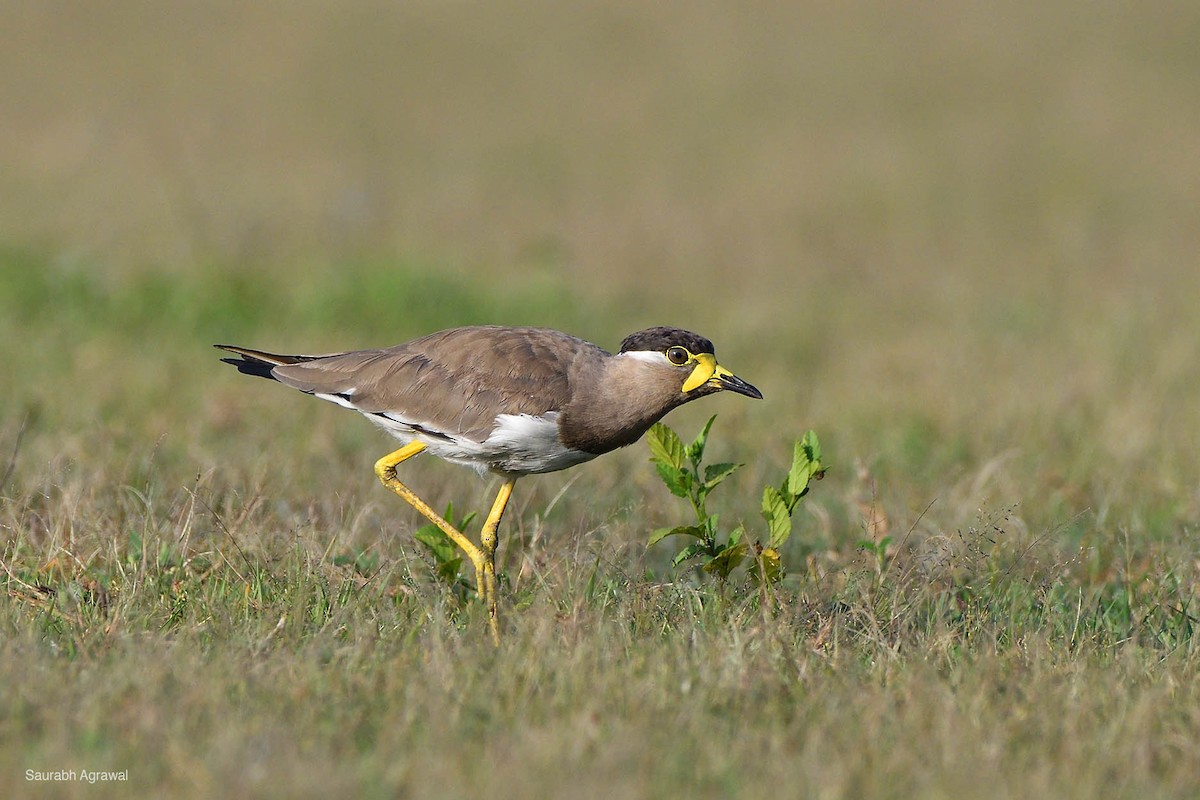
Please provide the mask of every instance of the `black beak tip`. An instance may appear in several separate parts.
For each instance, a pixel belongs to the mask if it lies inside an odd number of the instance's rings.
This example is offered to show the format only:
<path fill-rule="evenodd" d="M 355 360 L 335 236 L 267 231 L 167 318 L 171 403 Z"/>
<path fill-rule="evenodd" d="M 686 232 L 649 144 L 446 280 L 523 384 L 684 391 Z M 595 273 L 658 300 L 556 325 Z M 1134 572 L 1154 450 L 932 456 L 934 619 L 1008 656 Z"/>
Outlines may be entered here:
<path fill-rule="evenodd" d="M 735 376 L 729 375 L 721 377 L 721 385 L 724 390 L 732 391 L 754 399 L 763 399 L 762 393 L 753 385 Z"/>

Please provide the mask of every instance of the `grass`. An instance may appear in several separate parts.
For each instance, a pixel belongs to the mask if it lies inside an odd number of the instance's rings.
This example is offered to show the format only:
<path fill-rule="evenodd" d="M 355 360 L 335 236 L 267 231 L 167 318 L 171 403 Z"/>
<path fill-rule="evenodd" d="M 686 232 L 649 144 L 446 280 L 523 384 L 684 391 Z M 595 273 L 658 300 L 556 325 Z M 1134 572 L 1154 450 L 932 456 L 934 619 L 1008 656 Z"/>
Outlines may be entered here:
<path fill-rule="evenodd" d="M 0 795 L 17 796 L 501 796 L 1188 797 L 1200 781 L 1197 618 L 1200 449 L 1198 271 L 1195 12 L 1172 4 L 954 6 L 865 3 L 749 10 L 601 5 L 569 12 L 551 4 L 253 9 L 222 3 L 171 12 L 141 5 L 0 12 L 0 159 L 0 581 Z M 765 402 L 711 398 L 667 418 L 687 441 L 716 412 L 706 460 L 745 464 L 708 502 L 724 528 L 759 525 L 762 488 L 787 472 L 795 439 L 815 428 L 831 470 L 800 505 L 781 555 L 787 574 L 768 594 L 670 563 L 676 547 L 645 544 L 654 530 L 689 524 L 688 509 L 662 487 L 644 443 L 574 470 L 520 482 L 500 535 L 506 638 L 492 649 L 480 610 L 437 576 L 437 561 L 411 536 L 424 522 L 379 486 L 370 468 L 389 443 L 354 415 L 239 375 L 218 363 L 214 342 L 313 352 L 392 343 L 444 326 L 480 322 L 555 325 L 613 348 L 631 329 L 681 323 L 715 340 L 722 363 L 764 390 Z M 435 507 L 482 511 L 495 489 L 462 469 L 415 462 L 410 481 Z M 27 769 L 129 770 L 128 783 L 27 782 Z"/>

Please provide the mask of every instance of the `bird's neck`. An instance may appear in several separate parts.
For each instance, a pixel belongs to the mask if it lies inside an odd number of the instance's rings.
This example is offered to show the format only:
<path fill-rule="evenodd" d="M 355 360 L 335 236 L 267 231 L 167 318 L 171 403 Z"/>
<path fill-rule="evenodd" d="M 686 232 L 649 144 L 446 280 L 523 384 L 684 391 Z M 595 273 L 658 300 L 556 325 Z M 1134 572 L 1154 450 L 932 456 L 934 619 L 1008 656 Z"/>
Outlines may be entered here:
<path fill-rule="evenodd" d="M 664 383 L 649 365 L 617 356 L 609 361 L 604 371 L 585 383 L 576 387 L 572 401 L 562 412 L 559 419 L 559 437 L 566 447 L 596 454 L 600 454 L 634 443 L 656 422 L 672 409 L 687 400 L 679 388 Z"/>

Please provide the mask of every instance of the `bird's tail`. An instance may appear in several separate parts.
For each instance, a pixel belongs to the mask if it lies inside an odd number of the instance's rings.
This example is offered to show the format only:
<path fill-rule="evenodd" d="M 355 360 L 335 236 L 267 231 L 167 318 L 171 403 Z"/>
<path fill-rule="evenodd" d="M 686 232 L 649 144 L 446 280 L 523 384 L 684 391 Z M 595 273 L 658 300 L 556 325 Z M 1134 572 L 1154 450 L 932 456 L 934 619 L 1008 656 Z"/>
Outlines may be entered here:
<path fill-rule="evenodd" d="M 301 363 L 314 360 L 320 356 L 292 355 L 275 354 L 231 345 L 216 344 L 216 348 L 237 354 L 241 358 L 226 358 L 220 359 L 225 363 L 235 366 L 241 373 L 269 379 L 276 380 L 271 370 L 277 366 Z"/>

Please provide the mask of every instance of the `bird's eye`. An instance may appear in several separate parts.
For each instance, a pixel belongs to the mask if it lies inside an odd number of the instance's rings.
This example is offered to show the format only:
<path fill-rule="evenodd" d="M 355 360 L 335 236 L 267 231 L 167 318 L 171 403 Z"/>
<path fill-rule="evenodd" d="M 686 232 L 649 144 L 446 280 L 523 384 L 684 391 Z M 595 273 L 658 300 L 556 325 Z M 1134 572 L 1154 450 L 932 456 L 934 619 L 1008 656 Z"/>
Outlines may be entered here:
<path fill-rule="evenodd" d="M 671 363 L 677 365 L 683 365 L 687 363 L 690 355 L 686 349 L 682 347 L 677 346 L 666 349 L 666 356 Z"/>

